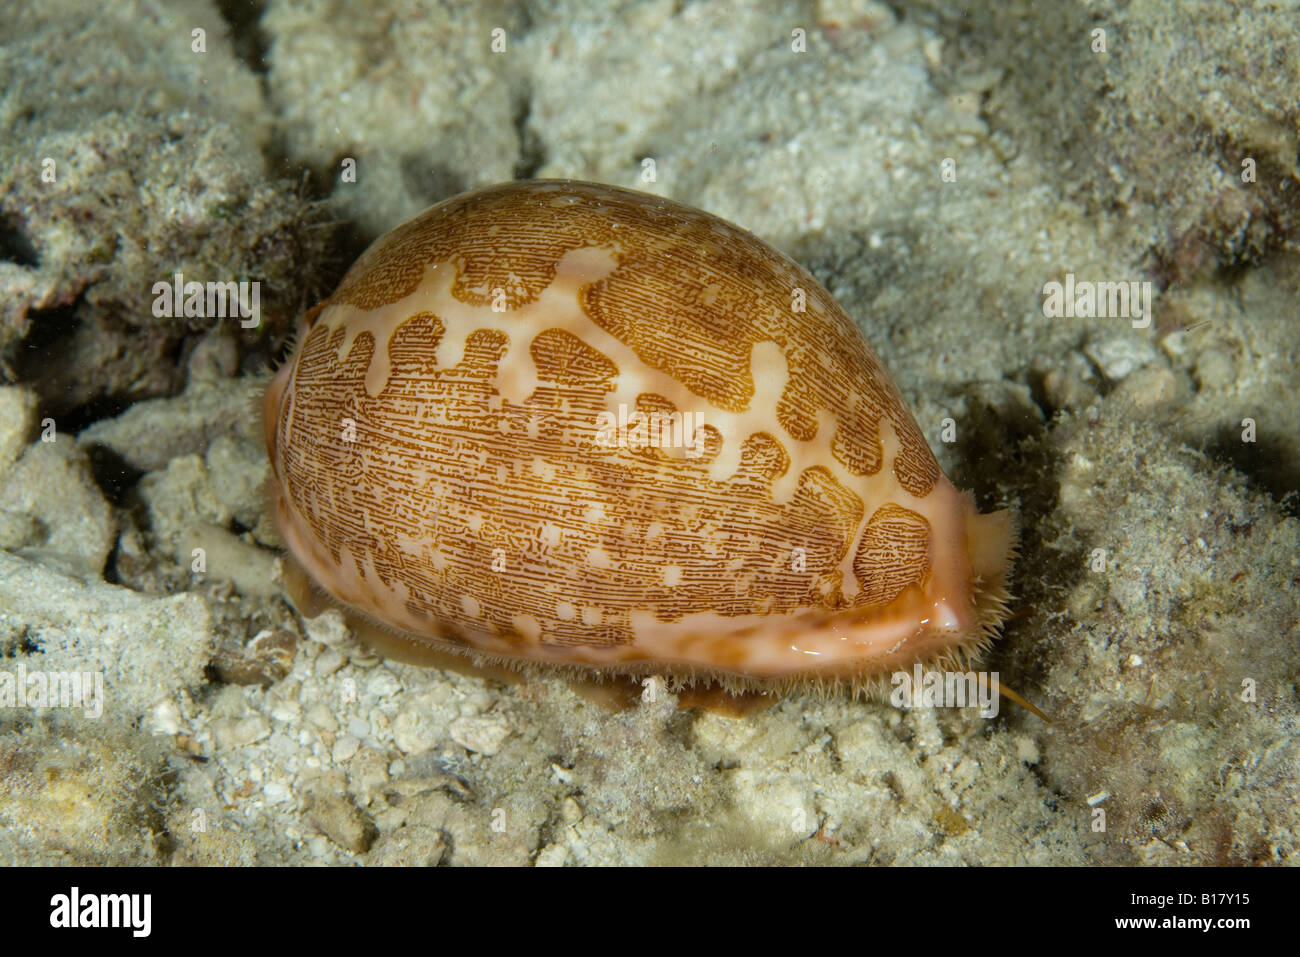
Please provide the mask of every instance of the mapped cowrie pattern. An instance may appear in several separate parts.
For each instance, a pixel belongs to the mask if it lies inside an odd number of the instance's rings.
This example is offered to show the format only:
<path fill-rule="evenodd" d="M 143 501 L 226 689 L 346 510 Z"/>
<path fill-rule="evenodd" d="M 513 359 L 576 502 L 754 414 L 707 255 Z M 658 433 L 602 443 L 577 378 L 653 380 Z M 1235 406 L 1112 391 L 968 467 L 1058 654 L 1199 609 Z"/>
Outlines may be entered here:
<path fill-rule="evenodd" d="M 919 662 L 966 662 L 1002 620 L 1014 535 L 1010 512 L 981 515 L 941 472 L 916 422 L 864 336 L 824 288 L 788 256 L 719 217 L 655 196 L 599 184 L 543 179 L 492 186 L 439 203 L 376 241 L 353 265 L 331 297 L 307 313 L 296 348 L 267 390 L 264 413 L 277 523 L 290 553 L 337 601 L 415 642 L 496 660 L 717 679 L 730 686 L 768 688 L 803 681 L 868 688 L 881 674 Z"/>

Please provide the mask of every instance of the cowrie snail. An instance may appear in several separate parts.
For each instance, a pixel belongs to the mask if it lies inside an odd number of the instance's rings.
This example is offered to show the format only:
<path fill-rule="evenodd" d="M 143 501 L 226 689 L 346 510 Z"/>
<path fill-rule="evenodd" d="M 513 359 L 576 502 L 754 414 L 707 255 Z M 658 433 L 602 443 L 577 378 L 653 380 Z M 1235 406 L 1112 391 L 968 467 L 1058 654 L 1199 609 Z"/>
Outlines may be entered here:
<path fill-rule="evenodd" d="M 350 269 L 333 295 L 308 313 L 296 349 L 267 390 L 264 413 L 277 521 L 288 549 L 313 579 L 342 603 L 419 644 L 499 661 L 714 679 L 731 688 L 781 688 L 807 681 L 866 689 L 913 663 L 966 663 L 1002 620 L 1014 533 L 1009 511 L 984 515 L 944 477 L 900 394 L 854 323 L 808 272 L 757 237 L 708 213 L 636 191 L 574 181 L 529 181 L 489 187 L 439 203 L 376 241 Z"/>

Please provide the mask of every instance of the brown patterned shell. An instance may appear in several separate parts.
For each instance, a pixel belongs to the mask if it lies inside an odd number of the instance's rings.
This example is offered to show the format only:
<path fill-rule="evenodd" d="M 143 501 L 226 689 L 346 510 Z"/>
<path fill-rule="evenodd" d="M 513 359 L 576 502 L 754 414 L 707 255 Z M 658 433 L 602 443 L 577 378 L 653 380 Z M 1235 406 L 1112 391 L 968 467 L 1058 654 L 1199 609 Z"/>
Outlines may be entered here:
<path fill-rule="evenodd" d="M 997 620 L 1011 539 L 1007 516 L 979 516 L 943 476 L 896 388 L 856 326 L 806 270 L 750 233 L 699 210 L 646 194 L 578 181 L 531 181 L 490 187 L 440 203 L 373 243 L 331 297 L 307 315 L 299 347 L 267 392 L 267 432 L 281 530 L 292 553 L 318 582 L 342 602 L 416 639 L 501 658 L 625 670 L 730 676 L 755 683 L 797 676 L 861 679 L 890 668 L 972 649 Z"/>

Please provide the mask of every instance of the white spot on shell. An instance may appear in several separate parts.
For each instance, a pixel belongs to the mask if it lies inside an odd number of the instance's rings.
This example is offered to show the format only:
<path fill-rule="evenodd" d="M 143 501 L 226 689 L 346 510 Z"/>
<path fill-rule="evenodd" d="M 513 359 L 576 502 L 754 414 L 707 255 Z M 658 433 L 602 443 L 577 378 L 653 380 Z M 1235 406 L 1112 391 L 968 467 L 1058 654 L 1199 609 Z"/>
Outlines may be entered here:
<path fill-rule="evenodd" d="M 512 627 L 517 631 L 527 640 L 531 642 L 539 641 L 542 631 L 540 623 L 532 615 L 516 615 L 511 618 Z"/>
<path fill-rule="evenodd" d="M 532 475 L 544 483 L 549 484 L 554 484 L 556 480 L 556 469 L 539 456 L 534 456 L 531 463 L 531 469 Z"/>

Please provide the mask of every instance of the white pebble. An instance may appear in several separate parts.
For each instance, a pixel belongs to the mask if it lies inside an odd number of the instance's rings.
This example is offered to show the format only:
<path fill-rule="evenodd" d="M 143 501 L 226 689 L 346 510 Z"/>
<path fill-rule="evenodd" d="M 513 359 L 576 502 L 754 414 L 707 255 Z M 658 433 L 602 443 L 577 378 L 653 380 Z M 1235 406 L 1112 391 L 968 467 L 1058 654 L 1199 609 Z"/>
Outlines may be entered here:
<path fill-rule="evenodd" d="M 169 699 L 159 703 L 151 713 L 153 734 L 173 735 L 179 732 L 181 717 L 179 708 L 175 702 Z"/>
<path fill-rule="evenodd" d="M 510 732 L 505 722 L 498 718 L 490 716 L 486 717 L 461 717 L 452 722 L 448 730 L 451 737 L 455 742 L 468 750 L 491 756 L 497 754 Z"/>
<path fill-rule="evenodd" d="M 541 850 L 536 858 L 535 867 L 563 867 L 568 857 L 568 851 L 566 847 L 556 844 L 551 844 Z"/>
<path fill-rule="evenodd" d="M 350 734 L 344 734 L 335 741 L 332 752 L 332 759 L 337 764 L 345 763 L 356 754 L 360 746 L 360 739 Z"/>
<path fill-rule="evenodd" d="M 341 613 L 336 609 L 329 609 L 317 617 L 304 619 L 303 624 L 309 638 L 328 646 L 339 644 L 348 638 L 350 633 Z"/>
<path fill-rule="evenodd" d="M 282 803 L 289 800 L 291 795 L 287 785 L 278 781 L 266 782 L 262 789 L 263 794 L 267 802 L 271 804 Z"/>
<path fill-rule="evenodd" d="M 316 702 L 310 706 L 307 712 L 307 719 L 317 727 L 331 732 L 336 730 L 338 726 L 336 719 L 330 709 L 323 702 Z"/>
<path fill-rule="evenodd" d="M 1148 364 L 1156 358 L 1155 349 L 1148 341 L 1131 336 L 1116 336 L 1091 342 L 1084 348 L 1085 354 L 1093 361 L 1106 378 L 1112 382 L 1119 382 L 1136 370 Z"/>
<path fill-rule="evenodd" d="M 386 668 L 378 668 L 366 682 L 366 692 L 379 700 L 397 695 L 402 689 L 401 682 Z"/>

